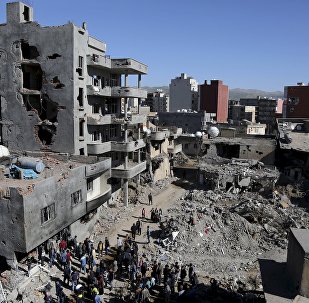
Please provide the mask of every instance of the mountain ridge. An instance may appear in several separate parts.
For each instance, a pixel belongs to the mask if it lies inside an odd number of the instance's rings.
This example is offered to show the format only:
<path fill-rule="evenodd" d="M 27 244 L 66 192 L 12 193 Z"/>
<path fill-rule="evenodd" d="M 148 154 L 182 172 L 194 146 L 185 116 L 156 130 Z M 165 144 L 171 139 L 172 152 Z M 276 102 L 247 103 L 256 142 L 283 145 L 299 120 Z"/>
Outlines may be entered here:
<path fill-rule="evenodd" d="M 284 95 L 282 91 L 266 91 L 255 89 L 254 89 L 253 89 L 231 88 L 233 89 L 229 89 L 229 99 L 232 100 L 238 100 L 241 98 L 255 98 L 258 96 L 264 97 L 279 98 L 283 98 L 283 94 Z M 167 86 L 155 86 L 153 87 L 149 86 L 145 86 L 142 88 L 146 90 L 149 92 L 154 92 L 158 89 L 162 90 L 163 93 L 169 93 L 169 87 Z"/>

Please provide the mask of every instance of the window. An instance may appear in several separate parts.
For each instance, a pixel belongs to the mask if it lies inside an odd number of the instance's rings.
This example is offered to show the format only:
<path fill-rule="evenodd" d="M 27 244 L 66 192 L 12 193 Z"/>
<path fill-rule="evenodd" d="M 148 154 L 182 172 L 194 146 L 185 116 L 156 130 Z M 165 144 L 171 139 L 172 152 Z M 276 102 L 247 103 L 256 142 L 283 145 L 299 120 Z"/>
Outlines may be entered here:
<path fill-rule="evenodd" d="M 95 54 L 93 54 L 92 58 L 93 62 L 99 62 L 99 55 Z"/>
<path fill-rule="evenodd" d="M 110 138 L 112 138 L 116 137 L 117 133 L 117 131 L 116 126 L 112 125 L 110 125 Z"/>
<path fill-rule="evenodd" d="M 82 200 L 81 190 L 79 190 L 71 194 L 71 205 L 74 206 L 81 202 Z"/>
<path fill-rule="evenodd" d="M 101 137 L 101 133 L 98 131 L 94 131 L 92 134 L 92 141 L 99 141 Z"/>
<path fill-rule="evenodd" d="M 92 106 L 92 113 L 97 114 L 95 113 L 100 113 L 100 105 L 96 104 Z"/>
<path fill-rule="evenodd" d="M 81 56 L 79 56 L 78 59 L 78 66 L 77 70 L 76 70 L 79 76 L 79 77 L 83 77 L 83 72 L 84 58 Z"/>
<path fill-rule="evenodd" d="M 93 180 L 91 179 L 87 179 L 87 192 L 89 192 L 93 190 Z"/>
<path fill-rule="evenodd" d="M 24 6 L 24 12 L 23 13 L 24 17 L 24 21 L 30 21 L 30 10 L 28 6 Z"/>
<path fill-rule="evenodd" d="M 41 224 L 43 224 L 54 219 L 55 217 L 55 203 L 52 204 L 42 209 L 41 210 Z"/>
<path fill-rule="evenodd" d="M 79 102 L 79 106 L 82 107 L 83 107 L 84 103 L 83 96 L 84 98 L 84 92 L 83 88 L 79 88 L 79 94 L 77 98 L 77 99 Z"/>
<path fill-rule="evenodd" d="M 80 119 L 79 122 L 79 136 L 82 137 L 84 136 L 84 126 L 85 120 L 84 119 Z"/>

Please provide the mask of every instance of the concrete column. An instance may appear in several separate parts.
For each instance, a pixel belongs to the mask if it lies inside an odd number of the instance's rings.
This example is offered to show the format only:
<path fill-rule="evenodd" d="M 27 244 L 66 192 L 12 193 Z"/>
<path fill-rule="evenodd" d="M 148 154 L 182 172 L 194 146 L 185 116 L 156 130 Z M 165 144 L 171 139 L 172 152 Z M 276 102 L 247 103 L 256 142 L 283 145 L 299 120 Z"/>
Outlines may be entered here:
<path fill-rule="evenodd" d="M 142 162 L 141 161 L 141 152 L 139 148 L 138 150 L 138 163 Z"/>
<path fill-rule="evenodd" d="M 126 120 L 127 118 L 127 110 L 128 98 L 125 98 L 124 101 L 124 114 Z"/>
<path fill-rule="evenodd" d="M 140 128 L 140 124 L 138 124 L 138 140 L 142 139 L 141 138 L 140 133 L 141 135 Z M 308 160 L 309 162 L 309 157 Z"/>
<path fill-rule="evenodd" d="M 124 206 L 127 207 L 128 207 L 128 179 L 123 179 L 123 188 Z"/>
<path fill-rule="evenodd" d="M 128 141 L 128 131 L 126 127 L 124 134 L 125 136 L 125 138 L 124 139 L 126 144 Z"/>
<path fill-rule="evenodd" d="M 136 87 L 141 88 L 141 74 L 138 74 L 138 86 Z"/>
<path fill-rule="evenodd" d="M 125 81 L 124 86 L 127 87 L 128 85 L 128 74 L 125 74 Z"/>
<path fill-rule="evenodd" d="M 126 169 L 128 168 L 128 155 L 127 152 L 125 156 L 124 169 Z"/>

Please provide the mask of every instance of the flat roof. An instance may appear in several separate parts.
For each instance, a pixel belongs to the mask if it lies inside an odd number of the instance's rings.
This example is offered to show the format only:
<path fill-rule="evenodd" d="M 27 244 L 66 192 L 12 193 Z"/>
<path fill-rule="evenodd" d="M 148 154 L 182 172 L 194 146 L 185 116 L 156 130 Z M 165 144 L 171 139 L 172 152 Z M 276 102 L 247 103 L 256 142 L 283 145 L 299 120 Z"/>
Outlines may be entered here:
<path fill-rule="evenodd" d="M 297 241 L 301 246 L 303 249 L 305 253 L 305 254 L 309 254 L 309 229 L 303 229 L 291 228 L 291 232 L 294 236 Z"/>

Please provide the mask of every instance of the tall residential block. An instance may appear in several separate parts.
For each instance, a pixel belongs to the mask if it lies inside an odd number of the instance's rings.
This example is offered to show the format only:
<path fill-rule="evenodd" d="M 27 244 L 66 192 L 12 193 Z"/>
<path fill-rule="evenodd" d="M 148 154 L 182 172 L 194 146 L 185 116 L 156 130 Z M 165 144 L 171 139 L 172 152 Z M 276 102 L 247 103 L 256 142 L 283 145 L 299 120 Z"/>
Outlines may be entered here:
<path fill-rule="evenodd" d="M 209 85 L 205 79 L 205 83 L 199 86 L 199 97 L 200 99 L 199 103 L 200 105 L 199 110 L 208 112 L 209 113 L 214 113 L 216 116 L 215 120 L 218 122 L 226 122 L 228 117 L 228 103 L 229 91 L 228 86 L 223 84 L 222 80 L 211 80 Z"/>
<path fill-rule="evenodd" d="M 170 98 L 170 102 L 169 111 L 171 112 L 175 112 L 178 110 L 186 109 L 187 110 L 198 110 L 198 84 L 196 80 L 191 77 L 189 77 L 184 73 L 182 73 L 181 76 L 171 80 L 169 87 Z"/>
<path fill-rule="evenodd" d="M 149 93 L 147 94 L 147 98 L 145 101 L 145 105 L 150 106 L 150 111 L 155 112 L 169 112 L 169 106 L 170 100 L 168 95 L 162 92 L 162 90 L 158 90 L 155 92 Z"/>
<path fill-rule="evenodd" d="M 294 86 L 286 86 L 285 89 L 286 107 L 285 112 L 286 118 L 309 118 L 309 85 L 305 85 L 305 84 L 301 82 Z"/>

